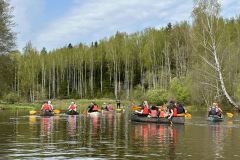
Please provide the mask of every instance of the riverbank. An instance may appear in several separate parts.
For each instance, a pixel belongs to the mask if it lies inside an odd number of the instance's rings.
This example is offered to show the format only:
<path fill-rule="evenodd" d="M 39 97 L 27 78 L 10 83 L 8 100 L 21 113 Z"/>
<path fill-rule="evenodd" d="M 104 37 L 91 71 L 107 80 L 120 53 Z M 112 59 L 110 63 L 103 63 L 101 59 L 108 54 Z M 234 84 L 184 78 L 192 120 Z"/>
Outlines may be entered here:
<path fill-rule="evenodd" d="M 91 100 L 85 99 L 76 99 L 78 100 L 70 99 L 62 100 L 56 99 L 52 99 L 51 101 L 54 108 L 54 109 L 65 110 L 68 108 L 71 102 L 75 102 L 78 108 L 87 108 L 90 104 L 91 102 L 95 102 L 98 106 L 102 106 L 104 102 L 108 105 L 110 103 L 112 104 L 114 108 L 117 106 L 116 100 L 108 99 L 95 99 Z M 0 106 L 1 107 L 5 109 L 37 109 L 39 110 L 41 108 L 45 101 L 41 100 L 43 101 L 37 101 L 34 103 L 29 104 L 27 103 L 22 103 L 8 104 L 4 102 L 1 103 Z M 132 107 L 133 105 L 134 104 L 130 101 L 121 101 L 121 108 L 126 108 L 126 106 L 128 106 Z"/>

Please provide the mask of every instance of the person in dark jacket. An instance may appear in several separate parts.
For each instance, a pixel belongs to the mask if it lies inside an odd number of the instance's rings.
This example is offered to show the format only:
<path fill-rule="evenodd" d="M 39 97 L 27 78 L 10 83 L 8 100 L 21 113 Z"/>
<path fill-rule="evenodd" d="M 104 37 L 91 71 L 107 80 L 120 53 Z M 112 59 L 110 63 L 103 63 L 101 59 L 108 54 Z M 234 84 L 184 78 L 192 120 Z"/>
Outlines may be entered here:
<path fill-rule="evenodd" d="M 94 102 L 90 102 L 92 103 L 87 107 L 89 108 L 88 112 L 93 112 Z"/>
<path fill-rule="evenodd" d="M 183 107 L 181 103 L 180 102 L 177 108 L 177 114 L 180 114 L 185 113 L 185 109 Z"/>

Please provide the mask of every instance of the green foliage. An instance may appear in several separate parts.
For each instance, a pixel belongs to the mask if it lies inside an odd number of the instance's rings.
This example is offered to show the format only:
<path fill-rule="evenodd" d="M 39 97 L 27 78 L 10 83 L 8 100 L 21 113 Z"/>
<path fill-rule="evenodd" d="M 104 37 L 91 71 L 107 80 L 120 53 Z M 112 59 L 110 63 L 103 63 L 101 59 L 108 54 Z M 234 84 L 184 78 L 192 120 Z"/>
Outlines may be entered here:
<path fill-rule="evenodd" d="M 147 100 L 152 104 L 155 105 L 164 105 L 162 104 L 167 102 L 167 96 L 168 94 L 166 90 L 162 89 L 151 89 L 153 90 L 148 90 L 146 93 Z"/>
<path fill-rule="evenodd" d="M 190 104 L 191 97 L 190 93 L 186 87 L 180 87 L 177 92 L 178 104 L 179 102 L 185 105 L 188 104 Z"/>
<path fill-rule="evenodd" d="M 18 94 L 14 93 L 15 92 L 11 92 L 6 96 L 6 101 L 8 102 L 6 103 L 13 104 L 18 101 L 19 101 L 19 97 Z"/>
<path fill-rule="evenodd" d="M 146 97 L 142 91 L 142 89 L 141 85 L 137 85 L 134 90 L 133 93 L 134 100 L 136 100 L 142 102 L 145 98 L 146 100 Z"/>

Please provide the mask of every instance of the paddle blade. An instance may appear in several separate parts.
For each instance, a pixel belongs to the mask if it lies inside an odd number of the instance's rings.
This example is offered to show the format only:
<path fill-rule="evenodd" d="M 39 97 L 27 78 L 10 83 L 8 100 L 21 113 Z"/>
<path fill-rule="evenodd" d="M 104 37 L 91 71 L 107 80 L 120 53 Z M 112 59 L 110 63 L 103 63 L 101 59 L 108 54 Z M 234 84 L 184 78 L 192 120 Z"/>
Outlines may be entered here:
<path fill-rule="evenodd" d="M 62 111 L 59 110 L 56 110 L 55 108 L 54 113 L 58 114 Z"/>
<path fill-rule="evenodd" d="M 36 111 L 36 113 L 41 113 L 41 111 Z"/>
<path fill-rule="evenodd" d="M 141 109 L 141 107 L 137 107 L 135 106 L 131 108 L 133 109 L 131 110 L 136 110 Z"/>
<path fill-rule="evenodd" d="M 86 109 L 83 113 L 83 115 L 86 115 L 87 111 Z"/>
<path fill-rule="evenodd" d="M 226 113 L 229 117 L 233 117 L 233 114 L 231 113 Z"/>
<path fill-rule="evenodd" d="M 29 111 L 30 114 L 35 114 L 37 112 L 35 111 Z"/>

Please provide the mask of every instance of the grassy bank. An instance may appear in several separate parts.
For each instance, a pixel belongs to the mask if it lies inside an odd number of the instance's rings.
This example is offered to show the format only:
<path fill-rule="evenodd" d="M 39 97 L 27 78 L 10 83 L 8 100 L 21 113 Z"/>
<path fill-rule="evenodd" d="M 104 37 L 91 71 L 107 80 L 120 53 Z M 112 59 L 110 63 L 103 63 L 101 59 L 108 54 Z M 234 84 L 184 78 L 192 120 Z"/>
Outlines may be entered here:
<path fill-rule="evenodd" d="M 117 106 L 116 100 L 108 99 L 95 99 L 91 100 L 85 99 L 76 99 L 78 100 L 69 99 L 65 100 L 53 99 L 51 101 L 54 108 L 55 109 L 63 110 L 67 110 L 71 102 L 75 102 L 75 103 L 79 109 L 82 108 L 87 108 L 90 104 L 91 102 L 95 102 L 98 106 L 102 106 L 104 102 L 108 105 L 110 103 L 112 104 L 114 108 Z M 44 103 L 44 101 L 37 101 L 34 103 L 30 103 L 32 104 L 26 103 L 22 103 L 8 104 L 4 102 L 3 101 L 0 105 L 0 107 L 5 107 L 5 109 L 13 109 L 17 108 L 22 109 L 31 109 L 40 110 L 41 107 Z M 131 101 L 121 101 L 121 107 L 123 108 L 132 107 L 133 105 Z"/>

